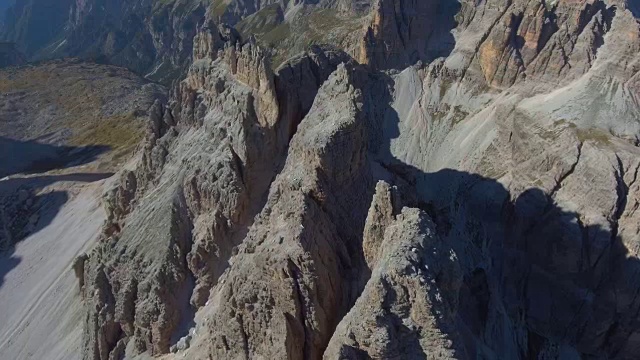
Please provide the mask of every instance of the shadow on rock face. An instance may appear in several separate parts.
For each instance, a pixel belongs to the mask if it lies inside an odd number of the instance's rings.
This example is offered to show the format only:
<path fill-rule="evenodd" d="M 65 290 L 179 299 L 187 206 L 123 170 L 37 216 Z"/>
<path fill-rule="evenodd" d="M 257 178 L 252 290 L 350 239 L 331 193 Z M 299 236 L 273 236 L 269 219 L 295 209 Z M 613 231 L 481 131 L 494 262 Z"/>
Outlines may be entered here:
<path fill-rule="evenodd" d="M 453 249 L 463 273 L 461 287 L 448 295 L 457 299 L 451 320 L 434 315 L 440 331 L 449 339 L 458 358 L 635 358 L 640 350 L 640 261 L 631 254 L 624 240 L 618 233 L 619 214 L 600 223 L 586 224 L 586 215 L 567 210 L 556 202 L 554 195 L 535 187 L 514 194 L 497 180 L 464 171 L 448 169 L 427 173 L 395 157 L 392 152 L 392 140 L 400 137 L 400 115 L 391 107 L 394 82 L 391 77 L 378 74 L 370 76 L 363 90 L 370 149 L 377 161 L 390 175 L 375 175 L 410 194 L 407 206 L 421 209 L 428 213 L 435 223 L 438 236 Z M 430 354 L 424 345 L 391 316 L 376 324 L 390 333 L 403 334 L 403 350 L 389 355 Z M 340 351 L 347 359 L 366 359 L 369 355 L 363 349 L 345 344 Z M 437 314 L 448 314 L 450 309 L 439 309 L 434 305 Z M 626 204 L 619 204 L 618 209 L 624 209 Z"/>
<path fill-rule="evenodd" d="M 640 19 L 640 0 L 627 0 L 627 8 L 631 11 L 633 15 L 636 19 Z"/>
<path fill-rule="evenodd" d="M 58 182 L 93 182 L 105 179 L 111 176 L 111 173 L 75 174 L 38 176 L 29 178 L 14 178 L 0 181 L 0 288 L 3 284 L 5 275 L 20 263 L 21 259 L 14 255 L 15 245 L 24 240 L 29 236 L 45 229 L 50 225 L 65 203 L 70 199 L 66 191 L 57 190 L 38 194 L 38 191 L 48 185 Z"/>
<path fill-rule="evenodd" d="M 109 150 L 109 146 L 99 145 L 83 146 L 79 147 L 65 146 L 59 146 L 41 143 L 34 141 L 23 141 L 11 139 L 0 136 L 0 178 L 23 172 L 30 173 L 36 173 L 86 164 L 92 162 L 101 154 Z"/>
<path fill-rule="evenodd" d="M 588 356 L 610 358 L 634 358 L 640 349 L 640 261 L 631 255 L 618 233 L 617 219 L 611 219 L 604 225 L 585 225 L 580 214 L 562 209 L 550 195 L 537 188 L 530 188 L 515 196 L 498 181 L 476 174 L 449 169 L 426 173 L 395 158 L 391 153 L 390 140 L 400 135 L 396 125 L 399 121 L 396 111 L 387 107 L 384 133 L 379 150 L 382 165 L 395 176 L 396 181 L 409 185 L 417 198 L 409 206 L 423 209 L 433 218 L 439 236 L 453 247 L 464 274 L 462 286 L 459 290 L 455 319 L 439 324 L 440 330 L 448 336 L 460 358 L 539 358 L 553 355 L 562 358 L 578 358 Z M 416 341 L 412 346 L 421 346 Z"/>
<path fill-rule="evenodd" d="M 579 355 L 616 357 L 617 353 L 624 358 L 638 349 L 634 339 L 640 332 L 638 320 L 640 281 L 637 276 L 640 266 L 637 257 L 627 257 L 628 250 L 617 233 L 617 223 L 610 230 L 597 225 L 584 226 L 580 214 L 563 210 L 546 193 L 536 188 L 528 189 L 515 199 L 497 181 L 472 174 L 450 170 L 443 170 L 433 174 L 420 174 L 419 186 L 439 190 L 422 200 L 432 205 L 430 210 L 438 225 L 438 231 L 454 248 L 465 272 L 464 283 L 459 296 L 458 328 L 460 341 L 468 354 L 485 352 L 478 345 L 482 340 L 496 356 L 508 349 L 529 349 L 526 358 L 536 358 L 558 349 Z M 508 336 L 509 340 L 506 344 L 490 336 L 495 330 Z"/>
<path fill-rule="evenodd" d="M 376 14 L 377 24 L 370 26 L 364 40 L 363 53 L 367 63 L 374 69 L 400 70 L 420 62 L 428 63 L 439 57 L 446 57 L 451 54 L 455 46 L 455 39 L 451 31 L 458 26 L 456 16 L 461 8 L 461 3 L 457 1 L 420 0 L 403 2 L 393 1 L 387 1 L 381 2 Z M 389 44 L 393 44 L 390 48 Z"/>

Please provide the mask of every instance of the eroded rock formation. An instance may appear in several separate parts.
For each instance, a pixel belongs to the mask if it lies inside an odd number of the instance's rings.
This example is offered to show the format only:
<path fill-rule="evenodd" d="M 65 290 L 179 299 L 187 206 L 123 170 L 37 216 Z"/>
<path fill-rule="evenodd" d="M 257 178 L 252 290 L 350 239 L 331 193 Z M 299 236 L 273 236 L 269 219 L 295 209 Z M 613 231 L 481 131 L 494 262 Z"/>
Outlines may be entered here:
<path fill-rule="evenodd" d="M 87 308 L 86 358 L 107 359 L 144 353 L 157 357 L 172 350 L 189 359 L 242 359 L 529 358 L 608 357 L 631 358 L 638 352 L 637 216 L 638 116 L 640 26 L 632 11 L 622 1 L 463 1 L 459 7 L 441 1 L 407 2 L 381 0 L 337 8 L 357 13 L 369 10 L 357 60 L 335 47 L 317 46 L 272 70 L 270 51 L 209 18 L 194 40 L 193 62 L 185 79 L 175 86 L 170 101 L 153 105 L 148 134 L 136 165 L 123 171 L 105 199 L 109 216 L 100 245 L 83 260 L 82 290 Z"/>

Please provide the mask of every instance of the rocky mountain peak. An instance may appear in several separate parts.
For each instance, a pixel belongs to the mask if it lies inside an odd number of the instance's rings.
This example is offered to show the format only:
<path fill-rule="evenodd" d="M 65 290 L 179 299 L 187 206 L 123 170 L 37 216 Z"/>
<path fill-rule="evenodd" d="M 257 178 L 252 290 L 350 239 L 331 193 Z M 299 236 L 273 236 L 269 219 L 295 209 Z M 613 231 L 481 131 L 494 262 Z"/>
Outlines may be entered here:
<path fill-rule="evenodd" d="M 104 6 L 89 0 L 69 5 L 71 20 L 55 41 L 33 47 L 28 56 L 71 54 L 129 66 L 150 78 L 171 81 L 170 97 L 147 101 L 145 137 L 129 161 L 108 181 L 101 201 L 104 208 L 96 243 L 72 261 L 73 292 L 82 302 L 79 346 L 84 359 L 154 358 L 173 359 L 324 359 L 457 358 L 518 359 L 633 358 L 638 352 L 638 243 L 640 105 L 640 29 L 635 0 L 481 0 L 197 1 L 191 0 L 114 2 Z M 0 357 L 18 351 L 0 342 Z M 6 106 L 6 114 L 20 113 L 11 105 Z M 13 29 L 29 29 L 27 20 Z"/>

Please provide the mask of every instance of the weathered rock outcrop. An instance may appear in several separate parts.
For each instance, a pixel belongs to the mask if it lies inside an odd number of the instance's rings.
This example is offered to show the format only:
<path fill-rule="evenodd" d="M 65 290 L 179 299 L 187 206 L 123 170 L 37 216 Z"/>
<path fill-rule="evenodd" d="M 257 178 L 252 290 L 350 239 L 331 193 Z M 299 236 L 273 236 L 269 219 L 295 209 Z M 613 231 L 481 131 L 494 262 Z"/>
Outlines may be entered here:
<path fill-rule="evenodd" d="M 452 245 L 464 271 L 459 303 L 457 328 L 468 354 L 514 358 L 584 356 L 612 356 L 631 357 L 636 346 L 632 335 L 637 329 L 626 321 L 636 304 L 625 295 L 623 300 L 614 294 L 633 293 L 639 286 L 633 279 L 635 259 L 627 257 L 636 249 L 634 233 L 622 234 L 621 220 L 635 216 L 635 210 L 627 205 L 634 178 L 626 173 L 637 166 L 628 160 L 636 156 L 637 121 L 627 115 L 636 113 L 631 106 L 635 85 L 622 79 L 634 79 L 638 71 L 635 66 L 638 26 L 630 12 L 618 8 L 599 54 L 590 66 L 586 58 L 571 66 L 579 72 L 561 74 L 551 84 L 563 83 L 567 86 L 555 91 L 537 75 L 518 80 L 522 83 L 495 97 L 482 99 L 470 94 L 482 94 L 476 83 L 485 76 L 474 65 L 458 68 L 459 56 L 464 54 L 466 44 L 461 44 L 443 64 L 433 63 L 425 72 L 410 68 L 394 77 L 397 96 L 386 126 L 400 122 L 391 132 L 390 162 L 407 164 L 418 193 L 443 234 Z M 591 81 L 596 78 L 621 88 L 609 92 Z M 627 113 L 611 122 L 607 116 L 591 114 L 620 111 Z M 489 334 L 506 334 L 511 340 L 506 343 Z M 457 71 L 467 79 L 450 81 Z M 597 102 L 597 97 L 608 93 L 608 100 Z M 541 297 L 553 299 L 541 303 Z"/>
<path fill-rule="evenodd" d="M 100 359 L 147 352 L 155 356 L 176 350 L 176 357 L 235 359 L 266 358 L 306 359 L 433 358 L 632 358 L 638 351 L 637 211 L 640 125 L 638 121 L 639 26 L 632 12 L 620 1 L 462 1 L 460 8 L 442 1 L 408 2 L 382 0 L 374 4 L 361 49 L 362 66 L 334 47 L 316 47 L 272 70 L 269 52 L 251 39 L 243 42 L 231 28 L 206 25 L 195 38 L 194 61 L 186 78 L 175 87 L 170 101 L 153 105 L 148 135 L 137 166 L 124 172 L 106 198 L 109 217 L 101 244 L 84 261 L 83 292 L 87 306 L 86 357 Z M 359 2 L 350 10 L 338 1 L 346 12 L 370 8 L 368 2 Z M 281 4 L 294 14 L 296 3 Z M 434 20 L 432 13 L 447 14 Z"/>
<path fill-rule="evenodd" d="M 439 56 L 447 56 L 454 44 L 449 31 L 455 26 L 454 17 L 457 11 L 457 3 L 437 0 L 416 1 L 377 0 L 372 8 L 371 21 L 360 45 L 359 62 L 370 65 L 373 69 L 400 69 L 420 61 L 430 61 Z"/>
<path fill-rule="evenodd" d="M 616 11 L 616 5 L 608 5 L 602 1 L 570 1 L 548 2 L 515 2 L 507 7 L 490 30 L 485 33 L 486 39 L 479 48 L 478 55 L 483 74 L 490 85 L 497 86 L 509 86 L 526 77 L 540 77 L 550 81 L 556 78 L 575 77 L 584 74 L 591 66 L 596 57 L 597 51 L 604 42 L 604 37 L 611 27 L 611 23 Z"/>
<path fill-rule="evenodd" d="M 380 240 L 379 255 L 370 279 L 356 303 L 337 328 L 324 355 L 324 359 L 357 359 L 372 358 L 377 359 L 400 358 L 469 358 L 461 346 L 455 326 L 455 317 L 462 278 L 456 255 L 448 244 L 438 237 L 433 223 L 423 210 L 405 208 L 385 228 Z"/>
<path fill-rule="evenodd" d="M 363 94 L 350 84 L 350 71 L 342 67 L 321 87 L 316 104 L 336 103 L 337 112 L 324 107 L 314 107 L 302 123 L 293 139 L 285 167 L 272 186 L 266 205 L 249 232 L 222 283 L 215 291 L 213 298 L 231 299 L 218 305 L 208 318 L 205 330 L 212 342 L 208 351 L 212 356 L 224 358 L 269 356 L 283 358 L 320 358 L 342 312 L 354 298 L 359 281 L 356 270 L 363 261 L 354 243 L 360 235 L 370 195 L 365 184 L 370 183 L 371 176 L 367 160 L 366 121 L 361 110 Z M 350 189 L 344 196 L 335 196 L 337 189 Z M 274 329 L 271 333 L 263 331 L 267 327 Z M 325 152 L 328 147 L 338 151 Z"/>
<path fill-rule="evenodd" d="M 233 69 L 224 62 L 224 57 L 215 61 L 222 66 L 211 66 L 213 61 L 209 58 L 194 66 L 194 74 L 181 84 L 174 102 L 164 110 L 159 104 L 154 111 L 146 147 L 141 155 L 140 164 L 134 171 L 123 173 L 121 182 L 109 194 L 107 202 L 112 210 L 110 218 L 119 221 L 105 226 L 104 250 L 92 252 L 87 263 L 85 294 L 102 307 L 109 316 L 88 322 L 89 332 L 93 327 L 96 339 L 104 338 L 104 345 L 91 352 L 95 358 L 107 358 L 118 341 L 133 341 L 135 352 L 168 353 L 172 336 L 179 330 L 180 320 L 188 317 L 192 307 L 203 306 L 208 296 L 208 290 L 216 281 L 251 216 L 250 200 L 257 202 L 273 175 L 262 171 L 266 168 L 276 168 L 275 159 L 264 158 L 271 152 L 261 152 L 250 144 L 261 143 L 268 144 L 271 131 L 266 121 L 262 127 L 255 109 L 261 109 L 261 96 L 267 96 L 258 88 L 254 89 L 237 81 L 233 76 Z M 250 46 L 243 49 L 227 50 L 239 59 L 259 60 L 259 54 Z M 108 284 L 100 284 L 103 262 L 119 252 L 118 260 L 110 267 Z M 152 244 L 153 252 L 140 252 L 134 244 Z M 246 78 L 266 79 L 264 69 L 261 75 L 244 72 Z M 91 296 L 95 287 L 110 294 L 104 297 Z M 97 341 L 88 336 L 87 346 L 96 348 Z M 196 75 L 198 71 L 214 72 L 208 77 Z M 215 79 L 215 83 L 208 83 L 206 79 Z M 241 67 L 239 71 L 248 71 L 247 67 Z M 146 225 L 151 231 L 142 230 Z"/>
<path fill-rule="evenodd" d="M 283 94 L 304 94 L 297 91 L 304 84 L 291 81 L 294 77 L 313 78 L 316 89 L 331 72 L 327 67 L 337 67 L 336 53 L 321 54 L 320 49 L 286 65 L 286 76 L 274 75 L 265 52 L 251 42 L 241 46 L 229 33 L 207 30 L 197 38 L 196 44 L 206 43 L 206 49 L 197 47 L 194 52 L 198 54 L 187 78 L 175 87 L 172 101 L 165 106 L 158 102 L 151 108 L 148 135 L 135 168 L 121 172 L 120 179 L 106 194 L 105 201 L 108 215 L 103 241 L 85 262 L 83 293 L 91 307 L 88 311 L 85 351 L 88 357 L 102 359 L 115 356 L 130 342 L 134 353 L 147 351 L 152 354 L 166 353 L 184 329 L 196 309 L 205 305 L 211 289 L 228 266 L 256 213 L 260 210 L 270 184 L 283 162 L 290 137 L 290 132 L 307 112 L 310 105 L 303 95 L 295 97 Z M 283 109 L 293 108 L 298 112 L 280 112 L 281 104 Z M 148 251 L 139 251 L 144 244 L 149 244 Z"/>
<path fill-rule="evenodd" d="M 281 139 L 291 139 L 295 132 L 299 123 L 310 110 L 320 87 L 337 67 L 341 63 L 350 63 L 351 59 L 343 52 L 339 50 L 314 46 L 310 50 L 291 59 L 277 69 L 276 86 L 280 110 L 280 130 L 279 135 Z"/>

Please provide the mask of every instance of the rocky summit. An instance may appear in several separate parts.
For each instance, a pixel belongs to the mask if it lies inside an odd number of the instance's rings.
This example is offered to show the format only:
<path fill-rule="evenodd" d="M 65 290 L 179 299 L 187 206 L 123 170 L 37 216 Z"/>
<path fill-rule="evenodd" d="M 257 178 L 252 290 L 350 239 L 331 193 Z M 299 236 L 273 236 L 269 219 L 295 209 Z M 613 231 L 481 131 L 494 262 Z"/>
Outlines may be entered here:
<path fill-rule="evenodd" d="M 640 170 L 640 1 L 634 0 L 66 0 L 14 0 L 7 7 L 0 31 L 0 123 L 0 292 L 0 359 L 290 359 L 638 359 L 640 352 Z"/>

